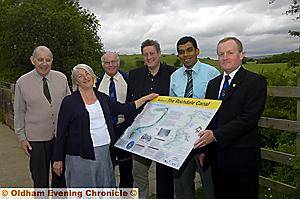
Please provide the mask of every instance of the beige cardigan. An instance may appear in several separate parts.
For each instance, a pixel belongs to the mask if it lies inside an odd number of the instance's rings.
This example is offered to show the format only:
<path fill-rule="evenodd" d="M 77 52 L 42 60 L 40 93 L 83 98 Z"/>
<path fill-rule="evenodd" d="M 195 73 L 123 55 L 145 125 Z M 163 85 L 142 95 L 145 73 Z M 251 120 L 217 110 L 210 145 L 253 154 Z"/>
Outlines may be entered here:
<path fill-rule="evenodd" d="M 30 141 L 46 141 L 51 140 L 56 133 L 57 118 L 59 109 L 63 98 L 70 93 L 68 85 L 66 76 L 62 73 L 57 71 L 51 70 L 47 76 L 46 76 L 49 89 L 52 100 L 51 105 L 47 100 L 43 92 L 43 83 L 42 78 L 35 69 L 24 75 L 17 80 L 15 89 L 14 108 L 14 125 L 15 131 L 18 136 L 20 140 L 26 139 Z"/>

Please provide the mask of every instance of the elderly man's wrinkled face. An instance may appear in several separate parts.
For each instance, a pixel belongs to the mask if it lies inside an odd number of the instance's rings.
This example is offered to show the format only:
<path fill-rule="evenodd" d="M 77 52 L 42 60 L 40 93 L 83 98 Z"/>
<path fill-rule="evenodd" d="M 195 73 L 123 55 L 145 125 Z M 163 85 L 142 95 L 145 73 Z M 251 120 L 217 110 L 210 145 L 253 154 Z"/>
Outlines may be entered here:
<path fill-rule="evenodd" d="M 117 55 L 113 53 L 108 53 L 104 55 L 104 60 L 102 64 L 102 66 L 105 72 L 108 76 L 113 77 L 118 72 L 119 66 L 119 62 L 117 58 Z"/>
<path fill-rule="evenodd" d="M 52 65 L 52 59 L 50 50 L 45 48 L 40 48 L 42 49 L 38 49 L 34 57 L 33 56 L 29 59 L 31 59 L 31 63 L 34 65 L 37 72 L 37 73 L 43 77 L 44 77 L 48 74 L 51 69 Z"/>
<path fill-rule="evenodd" d="M 78 88 L 85 89 L 89 89 L 93 88 L 94 82 L 94 77 L 87 71 L 83 69 L 77 69 L 75 73 L 76 83 L 78 86 Z"/>

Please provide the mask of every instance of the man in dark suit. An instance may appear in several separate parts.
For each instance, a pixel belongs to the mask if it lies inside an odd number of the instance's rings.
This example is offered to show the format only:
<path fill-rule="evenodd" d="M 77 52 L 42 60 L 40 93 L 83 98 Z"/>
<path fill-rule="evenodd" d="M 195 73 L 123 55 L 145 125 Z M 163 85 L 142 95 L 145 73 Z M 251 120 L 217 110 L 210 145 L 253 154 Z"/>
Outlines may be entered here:
<path fill-rule="evenodd" d="M 202 166 L 208 158 L 211 160 L 215 193 L 216 199 L 222 198 L 223 199 L 229 198 L 234 199 L 254 199 L 258 197 L 260 151 L 258 123 L 264 109 L 266 99 L 267 87 L 266 79 L 262 76 L 251 72 L 243 68 L 242 63 L 244 56 L 242 44 L 236 37 L 227 37 L 218 42 L 217 52 L 220 66 L 224 69 L 224 74 L 212 79 L 208 84 L 206 92 L 206 98 L 211 99 L 218 99 L 222 100 L 222 104 L 215 116 L 206 130 L 199 132 L 199 138 L 195 144 L 195 148 L 203 147 L 207 145 L 208 152 L 204 159 L 199 159 Z"/>
<path fill-rule="evenodd" d="M 177 69 L 160 63 L 160 59 L 161 51 L 159 43 L 156 41 L 147 39 L 142 43 L 141 47 L 141 51 L 144 58 L 144 64 L 146 65 L 132 70 L 129 73 L 128 84 L 127 97 L 127 101 L 133 101 L 137 99 L 146 94 L 153 93 L 157 93 L 160 95 L 167 96 L 169 93 L 170 75 Z M 133 155 L 133 169 L 134 187 L 139 188 L 139 197 L 142 199 L 149 198 L 149 188 L 148 175 L 150 166 L 152 162 L 151 160 L 137 155 Z M 156 162 L 156 190 L 158 199 L 172 199 L 174 194 L 173 173 L 171 168 Z M 133 115 L 132 118 L 133 120 L 136 115 Z M 139 113 L 142 109 L 141 107 Z"/>
<path fill-rule="evenodd" d="M 97 78 L 96 86 L 98 90 L 105 93 L 111 97 L 111 98 L 123 103 L 126 101 L 128 76 L 124 71 L 119 70 L 120 64 L 120 60 L 118 54 L 113 52 L 106 52 L 101 58 L 102 66 L 104 70 L 104 73 L 100 74 Z M 132 156 L 129 152 L 113 147 L 111 156 L 114 163 L 114 165 L 119 165 L 119 169 L 120 177 L 119 187 L 125 188 L 129 188 L 133 187 L 132 164 Z M 126 119 L 124 115 L 118 115 L 117 117 L 113 117 L 112 120 L 114 129 L 117 139 L 119 139 L 126 129 L 127 126 L 125 120 Z M 112 93 L 115 92 L 115 94 Z M 112 97 L 115 96 L 115 98 Z"/>

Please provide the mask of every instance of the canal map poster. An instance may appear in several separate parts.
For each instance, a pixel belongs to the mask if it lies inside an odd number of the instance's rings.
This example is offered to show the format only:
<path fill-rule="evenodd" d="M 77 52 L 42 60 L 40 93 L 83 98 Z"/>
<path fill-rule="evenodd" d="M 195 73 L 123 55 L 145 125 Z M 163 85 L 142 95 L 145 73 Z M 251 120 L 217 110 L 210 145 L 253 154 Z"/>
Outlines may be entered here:
<path fill-rule="evenodd" d="M 116 143 L 115 146 L 122 149 L 130 152 L 150 159 L 173 168 L 179 169 L 193 148 L 194 144 L 198 137 L 196 132 L 205 129 L 217 111 L 221 104 L 221 101 L 217 100 L 186 98 L 159 96 L 146 104 L 143 110 L 135 119 L 133 123 L 124 133 Z"/>

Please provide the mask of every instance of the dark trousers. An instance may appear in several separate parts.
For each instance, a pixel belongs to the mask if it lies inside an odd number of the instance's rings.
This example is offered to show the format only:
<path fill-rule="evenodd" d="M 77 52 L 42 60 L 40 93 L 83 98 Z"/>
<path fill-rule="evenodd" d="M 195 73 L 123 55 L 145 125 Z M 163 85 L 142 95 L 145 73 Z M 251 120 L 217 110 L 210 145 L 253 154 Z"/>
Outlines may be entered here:
<path fill-rule="evenodd" d="M 116 158 L 117 158 L 116 163 L 118 165 L 119 165 L 120 180 L 119 187 L 122 188 L 132 188 L 133 186 L 133 181 L 132 170 L 133 162 L 131 153 L 125 151 L 121 149 L 116 149 L 116 148 L 114 149 Z"/>
<path fill-rule="evenodd" d="M 133 165 L 132 154 L 129 152 L 113 147 L 112 152 L 112 159 L 114 163 L 114 165 L 119 165 L 120 180 L 119 187 L 124 188 L 132 188 L 133 186 L 133 180 L 132 169 Z M 119 125 L 114 125 L 114 131 L 118 138 L 123 134 L 126 129 L 125 123 L 124 125 L 123 123 Z"/>
<path fill-rule="evenodd" d="M 258 172 L 228 172 L 222 171 L 219 169 L 213 168 L 212 173 L 213 171 L 213 178 L 215 193 L 215 198 L 218 199 L 258 199 L 258 193 L 259 181 Z"/>
<path fill-rule="evenodd" d="M 194 157 L 193 159 L 194 154 L 193 151 L 186 159 L 183 164 L 179 170 L 174 170 L 174 175 L 175 191 L 176 199 L 195 199 L 195 182 L 194 182 L 196 171 L 196 163 Z"/>
<path fill-rule="evenodd" d="M 170 199 L 174 198 L 174 187 L 173 172 L 173 168 L 172 168 L 156 162 L 156 187 L 157 199 Z"/>
<path fill-rule="evenodd" d="M 64 188 L 66 187 L 64 175 L 58 176 L 53 172 L 52 167 L 53 164 L 51 160 L 52 155 L 53 151 L 54 141 L 54 137 L 52 140 L 48 141 L 31 141 L 29 142 L 32 148 L 30 152 L 30 170 L 31 174 L 34 184 L 34 188 L 49 188 L 49 170 L 51 166 L 52 176 L 51 187 L 54 188 Z"/>

